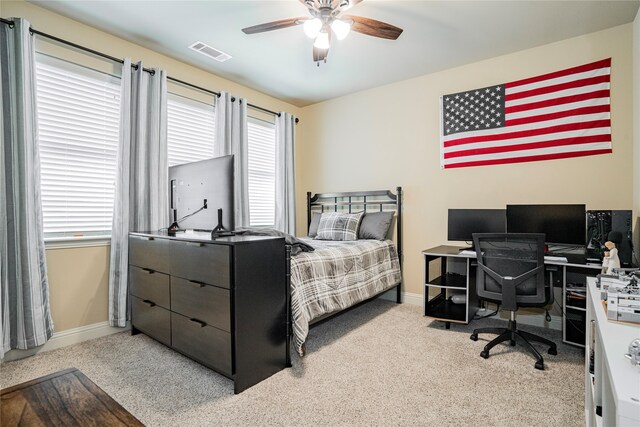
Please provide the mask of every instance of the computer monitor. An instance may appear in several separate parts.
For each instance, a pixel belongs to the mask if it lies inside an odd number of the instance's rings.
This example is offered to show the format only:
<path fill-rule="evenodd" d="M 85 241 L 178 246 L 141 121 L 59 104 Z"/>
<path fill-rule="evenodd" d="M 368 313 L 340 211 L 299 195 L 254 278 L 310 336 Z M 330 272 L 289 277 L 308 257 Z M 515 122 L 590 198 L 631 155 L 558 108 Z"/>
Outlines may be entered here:
<path fill-rule="evenodd" d="M 448 209 L 448 240 L 453 241 L 467 241 L 472 242 L 472 233 L 504 233 L 506 229 L 506 213 L 504 209 Z"/>
<path fill-rule="evenodd" d="M 546 233 L 545 241 L 550 244 L 585 245 L 586 233 L 586 206 L 582 204 L 552 204 L 548 205 L 507 205 L 507 231 L 511 233 Z"/>
<path fill-rule="evenodd" d="M 222 226 L 229 231 L 234 231 L 234 156 L 230 155 L 169 167 L 169 196 L 171 215 L 171 221 L 177 222 L 180 229 L 213 230 L 218 224 L 218 210 L 222 208 Z"/>

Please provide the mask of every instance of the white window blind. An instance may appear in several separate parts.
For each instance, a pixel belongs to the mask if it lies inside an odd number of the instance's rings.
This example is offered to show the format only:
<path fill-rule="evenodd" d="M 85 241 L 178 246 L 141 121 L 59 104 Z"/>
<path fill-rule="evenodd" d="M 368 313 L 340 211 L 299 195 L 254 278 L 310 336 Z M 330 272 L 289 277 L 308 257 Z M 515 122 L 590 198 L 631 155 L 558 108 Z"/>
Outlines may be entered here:
<path fill-rule="evenodd" d="M 248 178 L 250 213 L 250 226 L 264 226 L 273 227 L 275 219 L 275 125 L 257 119 L 249 118 L 248 123 Z"/>
<path fill-rule="evenodd" d="M 43 222 L 45 237 L 90 235 L 106 235 L 111 233 L 119 123 L 120 99 L 120 79 L 116 77 L 38 54 L 36 65 L 38 123 L 41 170 L 41 190 L 43 210 Z"/>
<path fill-rule="evenodd" d="M 207 159 L 214 156 L 215 121 L 214 106 L 209 104 L 173 94 L 169 94 L 167 110 L 168 164 L 172 166 Z"/>

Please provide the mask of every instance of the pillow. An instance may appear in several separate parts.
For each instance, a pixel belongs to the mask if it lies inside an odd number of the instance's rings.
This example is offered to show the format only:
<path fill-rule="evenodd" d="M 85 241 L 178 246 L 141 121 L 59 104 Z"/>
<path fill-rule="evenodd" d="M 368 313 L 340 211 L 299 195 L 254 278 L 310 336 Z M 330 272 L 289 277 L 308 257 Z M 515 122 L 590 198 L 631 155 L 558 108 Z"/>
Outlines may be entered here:
<path fill-rule="evenodd" d="M 358 234 L 358 239 L 368 239 L 385 240 L 394 217 L 394 211 L 381 211 L 383 212 L 367 213 L 365 214 L 362 220 Z"/>
<path fill-rule="evenodd" d="M 322 214 L 317 212 L 313 212 L 312 215 L 311 223 L 309 225 L 308 233 L 308 237 L 316 238 L 314 237 L 316 237 L 319 224 Z"/>
<path fill-rule="evenodd" d="M 323 213 L 320 219 L 317 234 L 315 239 L 322 240 L 349 241 L 357 240 L 358 236 L 358 229 L 364 213 L 353 214 L 333 212 Z"/>

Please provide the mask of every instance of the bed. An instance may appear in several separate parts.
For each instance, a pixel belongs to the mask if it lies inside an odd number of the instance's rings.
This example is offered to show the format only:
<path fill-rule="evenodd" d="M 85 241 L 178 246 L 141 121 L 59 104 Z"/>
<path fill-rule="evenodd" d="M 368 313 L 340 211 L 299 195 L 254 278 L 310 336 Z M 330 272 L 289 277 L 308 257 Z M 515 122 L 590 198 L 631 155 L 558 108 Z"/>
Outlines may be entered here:
<path fill-rule="evenodd" d="M 309 237 L 300 239 L 315 248 L 314 252 L 302 252 L 290 258 L 288 274 L 289 303 L 290 311 L 288 326 L 291 337 L 287 354 L 289 355 L 291 342 L 300 356 L 305 354 L 305 343 L 311 326 L 354 306 L 395 288 L 397 304 L 401 302 L 402 219 L 402 188 L 398 187 L 395 194 L 390 191 L 378 191 L 307 194 L 307 218 L 308 230 L 311 225 L 313 213 L 337 212 L 348 213 L 365 212 L 365 216 L 370 213 L 381 212 L 394 212 L 393 217 L 396 226 L 390 225 L 388 234 L 383 240 L 361 239 L 349 241 L 317 240 Z"/>

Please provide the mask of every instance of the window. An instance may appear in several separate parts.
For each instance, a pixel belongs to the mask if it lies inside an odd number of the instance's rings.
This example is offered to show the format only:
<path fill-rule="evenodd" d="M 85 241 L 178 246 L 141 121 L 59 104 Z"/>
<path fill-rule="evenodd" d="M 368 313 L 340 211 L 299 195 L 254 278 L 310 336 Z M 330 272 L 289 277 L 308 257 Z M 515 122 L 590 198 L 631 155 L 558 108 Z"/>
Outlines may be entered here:
<path fill-rule="evenodd" d="M 214 156 L 215 121 L 215 115 L 213 105 L 174 94 L 169 94 L 168 98 L 167 113 L 168 165 L 172 166 L 207 159 Z"/>
<path fill-rule="evenodd" d="M 120 78 L 38 53 L 36 66 L 38 125 L 41 166 L 41 187 L 44 232 L 47 239 L 58 237 L 107 236 L 111 230 L 113 211 L 119 132 L 120 98 Z M 167 110 L 168 164 L 172 166 L 214 157 L 215 114 L 213 105 L 174 94 L 169 94 Z M 248 135 L 250 222 L 251 226 L 273 226 L 275 211 L 275 125 L 251 117 L 248 122 Z"/>
<path fill-rule="evenodd" d="M 43 225 L 45 237 L 108 235 L 111 231 L 118 142 L 120 102 L 120 79 L 116 77 L 43 55 L 38 53 L 36 67 L 38 125 L 41 168 L 41 191 L 43 214 Z"/>
<path fill-rule="evenodd" d="M 258 119 L 248 118 L 248 180 L 250 215 L 250 226 L 258 226 L 273 227 L 275 215 L 275 125 Z"/>

